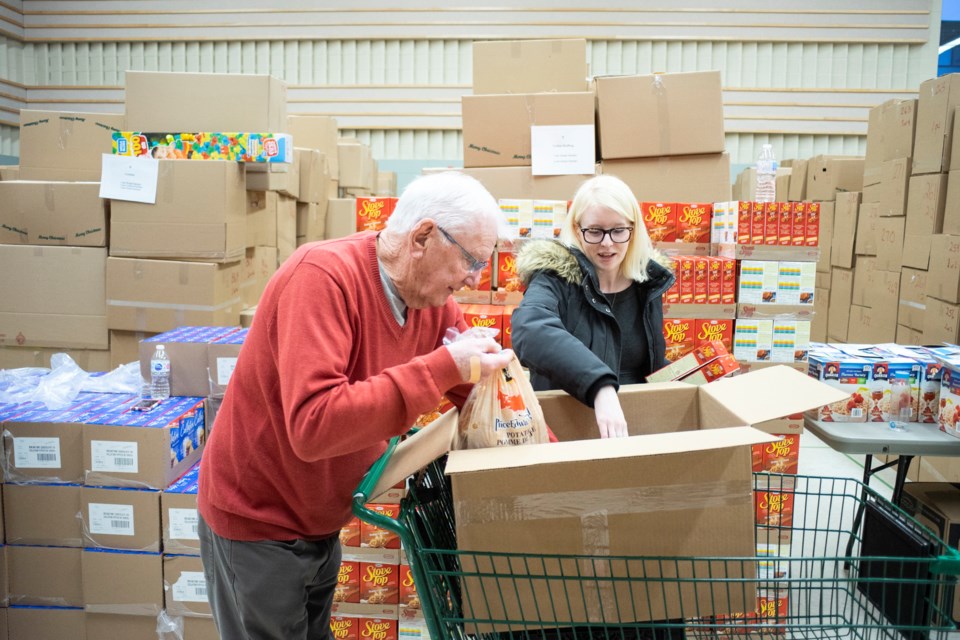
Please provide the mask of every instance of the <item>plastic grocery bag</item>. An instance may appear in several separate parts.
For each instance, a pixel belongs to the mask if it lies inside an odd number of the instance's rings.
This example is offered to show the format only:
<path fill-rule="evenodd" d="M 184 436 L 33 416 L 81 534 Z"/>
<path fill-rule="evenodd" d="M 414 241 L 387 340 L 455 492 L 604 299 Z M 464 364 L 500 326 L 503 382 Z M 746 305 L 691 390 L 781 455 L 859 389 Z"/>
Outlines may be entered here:
<path fill-rule="evenodd" d="M 515 354 L 506 368 L 481 380 L 474 387 L 460 412 L 457 437 L 453 444 L 453 449 L 469 449 L 542 443 L 549 442 L 548 431 L 538 399 Z M 459 337 L 478 337 L 478 332 L 469 330 Z"/>

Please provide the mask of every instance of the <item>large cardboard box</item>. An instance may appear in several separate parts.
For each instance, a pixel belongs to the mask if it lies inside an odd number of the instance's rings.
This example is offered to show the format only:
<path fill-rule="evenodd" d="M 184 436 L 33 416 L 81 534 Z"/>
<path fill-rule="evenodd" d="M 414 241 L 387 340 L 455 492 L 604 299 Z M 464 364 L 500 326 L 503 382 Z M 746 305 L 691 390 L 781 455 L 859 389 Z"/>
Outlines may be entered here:
<path fill-rule="evenodd" d="M 897 344 L 902 345 L 915 345 L 919 346 L 924 344 L 923 331 L 914 329 L 903 325 L 898 324 L 897 328 L 896 339 Z"/>
<path fill-rule="evenodd" d="M 855 253 L 858 255 L 876 255 L 877 251 L 879 212 L 880 203 L 872 203 L 862 202 L 860 206 L 857 222 L 857 227 L 855 245 Z"/>
<path fill-rule="evenodd" d="M 0 346 L 0 369 L 11 369 L 29 367 L 40 367 L 49 368 L 51 364 L 51 357 L 58 353 L 64 353 L 74 360 L 79 367 L 88 372 L 108 371 L 116 367 L 111 362 L 111 351 L 104 349 L 74 349 L 7 346 Z"/>
<path fill-rule="evenodd" d="M 114 330 L 110 330 L 110 336 L 111 350 L 110 348 L 111 369 L 115 368 L 123 364 L 139 361 L 139 346 L 141 341 L 157 334 L 153 332 L 123 331 Z"/>
<path fill-rule="evenodd" d="M 281 195 L 278 202 L 277 223 L 277 239 L 276 243 L 278 264 L 282 264 L 293 254 L 297 247 L 297 201 L 293 198 Z"/>
<path fill-rule="evenodd" d="M 137 359 L 140 365 L 140 373 L 144 380 L 150 380 L 150 362 L 158 344 L 163 344 L 170 361 L 171 370 L 170 375 L 171 396 L 194 396 L 205 397 L 211 394 L 211 375 L 208 369 L 208 349 L 210 344 L 237 331 L 238 327 L 181 327 L 146 339 L 139 344 Z"/>
<path fill-rule="evenodd" d="M 375 194 L 381 197 L 394 197 L 398 195 L 397 182 L 397 176 L 396 172 L 390 171 L 380 171 L 378 174 L 378 179 Z"/>
<path fill-rule="evenodd" d="M 310 149 L 299 149 L 295 151 L 299 155 L 300 177 L 300 186 L 297 198 L 300 202 L 316 203 L 325 202 L 327 198 L 328 185 L 331 175 L 326 159 L 326 155 L 321 151 Z"/>
<path fill-rule="evenodd" d="M 8 545 L 6 549 L 8 568 L 10 605 L 72 607 L 82 607 L 84 603 L 81 570 L 82 550 L 77 548 L 44 547 Z"/>
<path fill-rule="evenodd" d="M 532 164 L 531 126 L 587 125 L 593 127 L 595 98 L 592 92 L 558 93 L 487 95 L 462 96 L 463 148 L 464 167 L 474 167 L 527 166 Z M 594 150 L 592 143 L 587 151 L 592 159 Z"/>
<path fill-rule="evenodd" d="M 810 340 L 818 342 L 828 342 L 827 332 L 830 292 L 830 288 L 816 288 L 814 300 L 814 315 L 811 323 L 810 336 Z"/>
<path fill-rule="evenodd" d="M 872 289 L 876 284 L 875 280 L 876 268 L 876 259 L 873 257 L 866 257 L 862 256 L 857 258 L 856 265 L 853 277 L 853 287 L 851 303 L 855 305 L 866 306 L 871 306 L 870 301 L 873 293 Z"/>
<path fill-rule="evenodd" d="M 877 241 L 876 268 L 885 271 L 895 271 L 899 272 L 902 266 L 904 238 L 905 218 L 901 217 L 891 218 L 880 217 L 877 222 Z"/>
<path fill-rule="evenodd" d="M 847 341 L 854 343 L 860 343 L 877 344 L 896 341 L 896 306 L 891 309 L 873 308 L 856 305 L 852 305 L 850 309 L 849 327 Z"/>
<path fill-rule="evenodd" d="M 790 178 L 788 193 L 788 197 L 789 201 L 799 202 L 806 200 L 806 186 L 808 166 L 808 160 L 804 159 L 794 159 L 792 166 L 792 172 Z"/>
<path fill-rule="evenodd" d="M 247 190 L 256 191 L 275 191 L 294 198 L 298 197 L 300 185 L 300 167 L 298 155 L 294 154 L 294 162 L 287 164 L 278 164 L 258 165 L 253 167 L 249 165 L 245 166 L 245 185 Z"/>
<path fill-rule="evenodd" d="M 936 267 L 928 272 L 926 296 L 952 303 L 960 303 L 960 236 L 944 235 L 932 235 L 930 263 Z"/>
<path fill-rule="evenodd" d="M 926 313 L 926 292 L 928 273 L 924 271 L 905 267 L 901 272 L 900 293 L 898 323 L 916 330 L 922 330 Z"/>
<path fill-rule="evenodd" d="M 176 259 L 199 259 L 231 262 L 241 258 L 246 244 L 246 195 L 243 169 L 239 163 L 223 161 L 194 162 L 179 160 L 160 160 L 156 204 L 148 204 L 118 200 L 111 203 L 110 252 L 111 256 Z"/>
<path fill-rule="evenodd" d="M 906 212 L 909 180 L 911 176 L 911 160 L 907 158 L 899 158 L 883 162 L 882 170 L 881 187 L 882 192 L 880 213 L 881 217 L 904 216 Z"/>
<path fill-rule="evenodd" d="M 123 130 L 125 116 L 118 114 L 42 111 L 23 109 L 20 113 L 20 180 L 99 181 L 101 174 L 102 153 L 111 153 L 113 132 Z"/>
<path fill-rule="evenodd" d="M 948 171 L 951 167 L 951 160 L 950 156 L 956 107 L 960 106 L 960 74 L 951 74 L 921 82 L 919 89 L 919 100 L 916 113 L 916 131 L 913 158 L 913 174 L 937 173 Z"/>
<path fill-rule="evenodd" d="M 197 505 L 199 463 L 161 493 L 161 520 L 164 552 L 171 554 L 196 556 L 200 554 L 198 527 L 199 519 Z"/>
<path fill-rule="evenodd" d="M 81 513 L 81 487 L 77 485 L 19 484 L 7 484 L 4 488 L 4 513 L 7 544 L 17 545 L 34 545 L 64 547 L 83 547 L 82 529 L 76 514 Z"/>
<path fill-rule="evenodd" d="M 242 274 L 242 262 L 222 264 L 165 260 L 153 260 L 111 257 L 107 259 L 107 320 L 111 329 L 135 331 L 163 332 L 178 326 L 190 325 L 203 326 L 209 325 L 228 326 L 238 325 L 242 303 L 239 286 Z"/>
<path fill-rule="evenodd" d="M 903 259 L 904 266 L 925 270 L 929 267 L 930 244 L 932 235 L 943 232 L 945 208 L 948 198 L 948 174 L 938 173 L 911 177 L 910 182 L 906 218 Z M 956 206 L 960 208 L 960 175 L 958 175 L 956 191 Z"/>
<path fill-rule="evenodd" d="M 191 556 L 165 556 L 163 560 L 163 574 L 166 608 L 169 615 L 176 616 L 206 616 L 213 617 L 207 594 L 207 584 L 204 577 L 203 566 L 199 557 Z"/>
<path fill-rule="evenodd" d="M 864 163 L 864 171 L 863 182 L 864 186 L 879 184 L 881 177 L 882 165 L 884 160 L 885 150 L 884 140 L 885 132 L 883 125 L 884 112 L 886 103 L 871 108 L 869 112 Z"/>
<path fill-rule="evenodd" d="M 20 171 L 18 165 L 0 165 L 0 181 L 20 180 Z"/>
<path fill-rule="evenodd" d="M 158 491 L 130 489 L 83 487 L 81 491 L 81 509 L 79 515 L 86 547 L 149 552 L 159 552 L 161 548 L 160 509 L 160 495 Z"/>
<path fill-rule="evenodd" d="M 7 625 L 9 634 L 9 640 L 85 640 L 89 637 L 85 634 L 85 614 L 83 609 L 18 607 L 3 611 L 8 615 Z"/>
<path fill-rule="evenodd" d="M 942 232 L 947 234 L 960 235 L 960 170 L 949 172 L 947 181 L 946 198 L 946 203 L 943 210 L 942 227 Z M 933 174 L 942 177 L 943 174 Z M 960 164 L 960 158 L 958 158 L 958 164 Z"/>
<path fill-rule="evenodd" d="M 882 127 L 883 153 L 882 157 L 883 161 L 912 157 L 915 140 L 916 124 L 916 114 L 918 103 L 917 99 L 891 99 L 881 105 L 883 110 Z"/>
<path fill-rule="evenodd" d="M 837 191 L 861 191 L 863 187 L 863 169 L 864 161 L 862 157 L 820 155 L 811 159 L 808 164 L 807 187 L 807 199 L 815 201 L 827 201 L 834 200 Z"/>
<path fill-rule="evenodd" d="M 244 307 L 251 307 L 256 306 L 269 280 L 276 271 L 278 266 L 278 253 L 276 247 L 268 247 L 259 246 L 247 248 L 243 264 L 243 273 L 240 287 L 242 300 Z"/>
<path fill-rule="evenodd" d="M 0 210 L 0 243 L 11 244 L 105 247 L 107 242 L 107 218 L 106 201 L 99 199 L 99 182 L 56 182 L 2 181 L 0 185 L 0 200 L 4 205 Z"/>
<path fill-rule="evenodd" d="M 85 616 L 85 623 L 84 636 L 85 640 L 115 640 L 119 638 L 126 640 L 156 640 L 158 636 L 157 627 L 156 616 L 91 613 L 89 609 Z"/>
<path fill-rule="evenodd" d="M 332 239 L 349 236 L 356 232 L 356 198 L 332 198 L 329 201 L 325 226 L 325 239 Z"/>
<path fill-rule="evenodd" d="M 619 177 L 628 184 L 639 201 L 658 202 L 722 202 L 731 200 L 730 158 L 727 153 L 716 154 L 606 161 L 601 162 L 601 173 Z"/>
<path fill-rule="evenodd" d="M 854 270 L 837 267 L 833 267 L 831 277 L 832 290 L 829 303 L 828 324 L 828 337 L 830 341 L 846 342 L 848 333 L 850 310 L 852 299 L 854 280 Z"/>
<path fill-rule="evenodd" d="M 160 555 L 148 553 L 134 554 L 106 550 L 84 549 L 82 556 L 82 572 L 87 613 L 106 613 L 121 614 L 123 618 L 151 617 L 155 634 L 156 618 L 163 607 L 162 559 Z M 118 635 L 114 638 L 128 638 L 132 636 Z"/>
<path fill-rule="evenodd" d="M 277 192 L 271 191 L 255 191 L 247 190 L 246 195 L 246 247 L 264 246 L 277 247 L 277 221 L 279 196 Z"/>
<path fill-rule="evenodd" d="M 326 157 L 330 174 L 336 177 L 339 173 L 339 162 L 337 149 L 338 137 L 338 124 L 334 117 L 320 115 L 289 115 L 288 120 L 288 131 L 293 137 L 295 147 L 314 149 L 321 151 Z"/>
<path fill-rule="evenodd" d="M 955 344 L 960 340 L 960 305 L 944 301 L 928 296 L 926 300 L 926 312 L 924 316 L 923 335 L 925 344 L 939 344 L 944 342 Z"/>
<path fill-rule="evenodd" d="M 584 175 L 534 176 L 530 166 L 524 167 L 496 167 L 464 169 L 458 171 L 475 178 L 488 190 L 495 199 L 525 199 L 572 200 L 579 186 L 592 176 Z M 423 173 L 433 173 L 452 170 L 448 168 L 425 168 Z M 600 165 L 595 165 L 596 173 L 600 173 Z"/>
<path fill-rule="evenodd" d="M 719 153 L 725 150 L 725 136 L 720 71 L 706 72 L 664 73 L 646 75 L 597 77 L 595 81 L 597 96 L 597 119 L 601 156 L 604 160 L 609 159 Z"/>
<path fill-rule="evenodd" d="M 338 141 L 339 168 L 338 177 L 340 187 L 345 189 L 354 188 L 372 190 L 373 184 L 369 182 L 372 176 L 370 169 L 373 160 L 370 148 L 356 139 L 342 138 Z"/>
<path fill-rule="evenodd" d="M 835 202 L 822 202 L 820 209 L 819 234 L 818 242 L 819 244 L 819 256 L 816 263 L 816 272 L 826 272 L 831 270 L 833 240 L 835 232 Z"/>
<path fill-rule="evenodd" d="M 107 249 L 99 248 L 56 247 L 0 245 L 0 273 L 14 274 L 18 277 L 0 278 L 0 345 L 102 349 L 109 347 L 106 317 L 106 299 L 103 284 Z"/>
<path fill-rule="evenodd" d="M 325 201 L 321 204 L 297 202 L 296 206 L 297 218 L 297 228 L 296 235 L 298 247 L 308 242 L 312 242 L 324 239 L 326 228 L 326 220 L 329 201 Z"/>
<path fill-rule="evenodd" d="M 691 580 L 690 567 L 645 567 L 653 588 L 621 589 L 601 571 L 590 571 L 590 580 L 559 578 L 560 563 L 548 559 L 550 554 L 581 554 L 601 557 L 603 567 L 609 567 L 605 556 L 753 557 L 755 553 L 750 444 L 772 440 L 747 425 L 802 411 L 844 395 L 786 367 L 772 367 L 696 388 L 679 382 L 621 387 L 620 396 L 632 437 L 618 440 L 599 439 L 592 410 L 561 392 L 538 393 L 545 418 L 560 439 L 561 443 L 451 452 L 446 467 L 458 509 L 456 526 L 459 552 L 530 553 L 546 556 L 544 564 L 519 565 L 502 556 L 461 556 L 464 572 L 512 569 L 512 577 L 466 577 L 462 582 L 466 618 L 524 619 L 523 612 L 539 611 L 541 621 L 563 627 L 604 617 L 608 620 L 658 620 L 681 617 L 681 605 L 697 600 L 701 614 L 746 610 L 753 605 L 751 589 L 726 589 Z M 408 441 L 371 495 L 375 494 L 447 448 L 456 425 L 456 412 L 451 412 Z M 752 578 L 752 563 L 712 564 L 711 569 L 731 577 Z M 470 634 L 504 630 L 505 626 L 468 625 Z M 662 578 L 680 577 L 676 590 L 662 589 Z M 627 567 L 614 559 L 611 571 L 615 576 Z M 483 596 L 508 592 L 507 598 Z"/>
<path fill-rule="evenodd" d="M 586 41 L 582 39 L 558 39 L 550 40 L 479 41 L 473 43 L 473 94 L 516 94 L 550 92 L 581 92 L 587 89 L 589 75 L 586 54 Z"/>
<path fill-rule="evenodd" d="M 125 71 L 126 130 L 156 132 L 213 131 L 260 132 L 287 133 L 287 87 L 285 82 L 268 75 L 209 73 L 185 73 Z"/>
<path fill-rule="evenodd" d="M 960 488 L 948 482 L 909 482 L 905 484 L 900 505 L 905 511 L 931 530 L 952 549 L 960 549 Z M 954 612 L 960 611 L 960 591 L 955 591 L 952 601 L 952 608 Z"/>
<path fill-rule="evenodd" d="M 830 265 L 851 269 L 854 265 L 856 236 L 860 205 L 861 192 L 845 192 L 837 194 L 834 211 L 833 234 L 830 257 Z"/>

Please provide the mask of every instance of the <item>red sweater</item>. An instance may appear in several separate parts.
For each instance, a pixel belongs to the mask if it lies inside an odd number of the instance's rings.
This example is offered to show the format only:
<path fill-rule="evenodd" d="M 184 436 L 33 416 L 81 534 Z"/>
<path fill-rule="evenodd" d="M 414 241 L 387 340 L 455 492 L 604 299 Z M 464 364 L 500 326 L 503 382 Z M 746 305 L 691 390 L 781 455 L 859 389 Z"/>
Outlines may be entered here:
<path fill-rule="evenodd" d="M 255 319 L 241 352 L 202 459 L 198 498 L 199 510 L 213 532 L 234 540 L 317 538 L 336 533 L 350 518 L 352 494 L 366 471 L 383 450 L 387 439 L 406 432 L 419 415 L 436 407 L 442 395 L 461 383 L 460 373 L 441 340 L 448 327 L 466 328 L 456 303 L 450 298 L 444 307 L 408 311 L 405 326 L 399 326 L 391 312 L 377 265 L 375 233 L 364 233 L 337 240 L 305 245 L 283 264 L 268 285 L 257 308 Z M 460 406 L 469 386 L 447 394 Z"/>

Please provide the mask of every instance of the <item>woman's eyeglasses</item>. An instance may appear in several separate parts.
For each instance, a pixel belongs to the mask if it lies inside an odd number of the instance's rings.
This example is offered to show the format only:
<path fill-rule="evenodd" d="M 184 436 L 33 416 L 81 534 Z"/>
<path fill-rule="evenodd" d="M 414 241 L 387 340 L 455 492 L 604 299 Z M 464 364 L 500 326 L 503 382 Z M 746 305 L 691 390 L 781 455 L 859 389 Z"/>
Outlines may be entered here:
<path fill-rule="evenodd" d="M 633 227 L 617 227 L 612 229 L 590 228 L 580 228 L 584 241 L 590 244 L 599 244 L 603 242 L 605 236 L 609 235 L 612 242 L 617 243 L 626 243 L 632 238 Z"/>

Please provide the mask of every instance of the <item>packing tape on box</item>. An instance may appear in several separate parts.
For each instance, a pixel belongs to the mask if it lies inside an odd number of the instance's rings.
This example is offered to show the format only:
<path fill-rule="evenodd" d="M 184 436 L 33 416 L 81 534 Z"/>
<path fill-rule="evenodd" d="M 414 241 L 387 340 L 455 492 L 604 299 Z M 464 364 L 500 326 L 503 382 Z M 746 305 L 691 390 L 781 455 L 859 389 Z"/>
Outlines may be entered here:
<path fill-rule="evenodd" d="M 232 306 L 241 304 L 241 299 L 237 297 L 229 300 L 218 305 L 192 305 L 177 303 L 168 303 L 107 299 L 107 305 L 117 307 L 128 307 L 161 310 L 205 312 L 212 312 L 224 310 Z"/>
<path fill-rule="evenodd" d="M 178 161 L 160 161 L 157 188 L 156 203 L 162 203 L 169 204 L 173 203 L 176 193 L 174 175 L 174 163 Z"/>
<path fill-rule="evenodd" d="M 660 136 L 660 156 L 665 156 L 669 155 L 671 147 L 671 142 L 668 123 L 669 123 L 669 110 L 667 102 L 666 89 L 662 78 L 662 74 L 655 73 L 651 88 L 651 92 L 655 98 Z"/>
<path fill-rule="evenodd" d="M 583 582 L 584 590 L 584 601 L 589 621 L 594 622 L 604 622 L 603 611 L 616 611 L 616 598 L 609 588 L 611 575 L 610 564 L 605 558 L 610 555 L 609 520 L 609 511 L 601 510 L 583 514 L 580 519 L 583 553 L 592 558 L 579 558 L 580 574 L 586 578 L 596 578 L 596 580 L 587 579 Z"/>
<path fill-rule="evenodd" d="M 47 184 L 44 188 L 44 205 L 47 211 L 51 212 L 55 211 L 56 205 L 55 186 L 52 184 Z"/>

